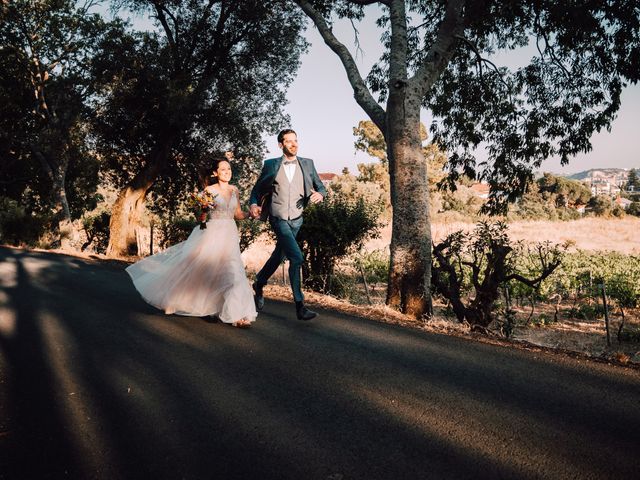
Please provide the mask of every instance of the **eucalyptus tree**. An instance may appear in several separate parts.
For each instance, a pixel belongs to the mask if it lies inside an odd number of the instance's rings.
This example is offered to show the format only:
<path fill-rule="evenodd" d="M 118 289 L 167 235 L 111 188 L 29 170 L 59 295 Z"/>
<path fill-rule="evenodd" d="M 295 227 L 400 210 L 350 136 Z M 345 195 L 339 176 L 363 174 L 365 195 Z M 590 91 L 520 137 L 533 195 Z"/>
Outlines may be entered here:
<path fill-rule="evenodd" d="M 87 66 L 95 52 L 96 41 L 111 27 L 98 15 L 90 12 L 95 5 L 91 0 L 81 3 L 69 0 L 16 0 L 0 4 L 0 74 L 3 134 L 0 134 L 0 146 L 4 161 L 2 169 L 4 193 L 20 200 L 29 199 L 31 209 L 43 211 L 53 210 L 54 218 L 60 227 L 78 217 L 92 198 L 97 185 L 97 164 L 88 151 L 86 121 L 92 114 L 87 102 L 91 94 L 92 79 Z"/>
<path fill-rule="evenodd" d="M 105 160 L 107 177 L 121 189 L 112 210 L 108 255 L 115 256 L 137 253 L 135 230 L 145 206 L 148 193 L 157 185 L 156 192 L 178 198 L 194 183 L 203 152 L 233 150 L 238 158 L 259 158 L 264 149 L 261 133 L 274 132 L 288 121 L 281 108 L 286 102 L 286 88 L 294 76 L 306 43 L 300 34 L 305 16 L 285 0 L 180 0 L 167 1 L 127 0 L 119 5 L 147 16 L 154 24 L 148 31 L 123 31 L 103 43 L 104 56 L 95 63 L 94 73 L 105 80 L 95 129 L 98 149 Z"/>
<path fill-rule="evenodd" d="M 358 104 L 383 133 L 387 144 L 393 214 L 390 273 L 386 303 L 416 317 L 431 312 L 431 239 L 427 166 L 420 148 L 420 111 L 426 107 L 432 116 L 430 127 L 434 140 L 448 155 L 449 182 L 453 183 L 461 174 L 487 180 L 493 189 L 487 208 L 500 212 L 506 202 L 518 197 L 532 179 L 532 172 L 546 157 L 557 156 L 566 164 L 573 155 L 590 150 L 592 133 L 609 127 L 619 107 L 621 91 L 626 84 L 637 82 L 640 71 L 640 8 L 638 0 L 362 0 L 293 0 L 314 23 L 323 39 L 341 60 Z M 355 22 L 376 14 L 384 52 L 366 77 L 359 72 L 352 53 L 333 33 L 332 23 L 338 16 Z M 518 50 L 525 65 L 511 69 L 496 63 L 496 52 Z M 486 145 L 487 161 L 476 160 L 477 148 Z M 375 12 L 364 7 L 371 5 L 382 7 Z"/>
<path fill-rule="evenodd" d="M 626 185 L 626 190 L 636 192 L 640 191 L 640 180 L 637 170 L 632 168 L 628 174 Z"/>

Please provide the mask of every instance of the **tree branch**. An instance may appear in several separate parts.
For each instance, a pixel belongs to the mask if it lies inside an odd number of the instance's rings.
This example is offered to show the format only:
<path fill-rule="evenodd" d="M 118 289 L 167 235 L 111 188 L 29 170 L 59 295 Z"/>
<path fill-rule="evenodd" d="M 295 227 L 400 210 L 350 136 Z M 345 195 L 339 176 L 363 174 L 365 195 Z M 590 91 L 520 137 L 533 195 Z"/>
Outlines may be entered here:
<path fill-rule="evenodd" d="M 219 51 L 223 49 L 221 46 L 222 42 L 222 36 L 225 25 L 231 14 L 231 8 L 226 8 L 225 10 L 224 2 L 222 2 L 220 12 L 214 33 L 211 51 Z M 220 55 L 211 55 L 207 60 L 203 73 L 203 77 L 207 77 L 213 74 L 215 62 L 219 59 Z M 227 50 L 230 51 L 231 47 Z"/>
<path fill-rule="evenodd" d="M 209 2 L 205 8 L 203 14 L 194 31 L 192 35 L 192 40 L 187 52 L 186 56 L 187 60 L 191 58 L 195 50 L 197 41 L 200 34 L 204 29 L 212 13 L 213 5 L 220 0 L 209 0 Z"/>
<path fill-rule="evenodd" d="M 409 31 L 414 32 L 429 24 L 434 22 L 437 18 L 437 11 L 434 11 L 433 15 L 429 16 L 430 17 L 425 17 L 426 19 L 424 22 L 416 26 L 409 27 Z"/>
<path fill-rule="evenodd" d="M 559 266 L 561 262 L 560 261 L 551 263 L 548 267 L 541 275 L 534 279 L 528 279 L 519 274 L 514 273 L 505 277 L 505 282 L 512 280 L 516 280 L 532 288 L 536 288 L 539 284 L 552 274 L 555 269 Z"/>
<path fill-rule="evenodd" d="M 369 116 L 383 133 L 386 129 L 385 124 L 386 113 L 382 107 L 377 103 L 369 91 L 350 52 L 335 36 L 325 20 L 319 12 L 306 0 L 293 0 L 314 23 L 326 44 L 336 53 L 343 65 L 347 74 L 348 79 L 354 91 L 354 97 L 357 102 Z"/>
<path fill-rule="evenodd" d="M 448 0 L 444 18 L 439 27 L 436 39 L 427 53 L 424 58 L 421 65 L 409 82 L 418 89 L 422 97 L 440 76 L 453 56 L 457 41 L 457 37 L 462 36 L 464 25 L 463 11 L 465 4 L 465 0 Z"/>
<path fill-rule="evenodd" d="M 391 88 L 401 86 L 406 82 L 407 76 L 408 35 L 407 30 L 407 18 L 404 0 L 392 0 L 390 6 L 390 15 L 391 39 L 389 57 L 389 90 L 391 93 Z"/>
<path fill-rule="evenodd" d="M 456 38 L 463 41 L 472 49 L 476 56 L 479 72 L 480 77 L 484 76 L 483 75 L 482 66 L 483 63 L 487 63 L 493 68 L 496 73 L 500 74 L 498 67 L 491 61 L 487 59 L 482 57 L 478 49 L 477 45 L 470 40 L 463 36 L 456 36 Z M 505 85 L 507 84 L 502 80 Z"/>
<path fill-rule="evenodd" d="M 378 4 L 383 4 L 389 6 L 390 0 L 348 0 L 349 2 L 350 3 L 358 5 L 365 6 L 380 3 Z"/>
<path fill-rule="evenodd" d="M 173 53 L 174 57 L 174 62 L 175 66 L 178 66 L 178 54 L 177 49 L 176 40 L 165 15 L 165 10 L 163 6 L 157 0 L 153 0 L 152 3 L 155 9 L 157 17 L 164 29 L 170 48 Z"/>
<path fill-rule="evenodd" d="M 479 289 L 481 284 L 480 283 L 479 279 L 480 271 L 479 263 L 476 263 L 476 261 L 468 262 L 470 261 L 462 261 L 461 259 L 461 264 L 470 267 L 472 271 L 472 282 L 475 288 Z"/>
<path fill-rule="evenodd" d="M 539 33 L 536 37 L 536 47 L 542 60 L 547 53 L 552 63 L 559 67 L 562 72 L 565 76 L 565 78 L 570 78 L 571 74 L 558 58 L 556 56 L 553 48 L 549 41 L 547 34 L 543 26 L 540 21 L 540 17 L 537 15 L 535 24 L 539 31 Z M 541 36 L 544 41 L 544 52 L 540 47 L 539 42 Z"/>

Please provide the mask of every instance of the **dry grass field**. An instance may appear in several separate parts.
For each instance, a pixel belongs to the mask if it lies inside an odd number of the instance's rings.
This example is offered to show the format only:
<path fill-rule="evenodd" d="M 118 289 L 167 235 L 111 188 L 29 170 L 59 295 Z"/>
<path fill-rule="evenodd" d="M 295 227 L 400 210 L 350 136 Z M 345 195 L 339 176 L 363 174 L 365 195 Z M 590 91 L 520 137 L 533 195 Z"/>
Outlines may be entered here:
<path fill-rule="evenodd" d="M 520 221 L 509 223 L 509 235 L 514 240 L 521 240 L 534 242 L 543 241 L 550 241 L 556 243 L 570 242 L 573 250 L 578 249 L 596 251 L 616 251 L 627 254 L 640 255 L 640 217 L 626 217 L 622 219 L 583 218 L 579 220 L 559 222 L 545 221 Z M 437 222 L 432 225 L 432 234 L 435 242 L 441 240 L 453 232 L 460 230 L 466 231 L 473 230 L 476 224 L 457 222 L 441 223 Z M 382 230 L 381 238 L 372 240 L 365 246 L 369 250 L 388 248 L 391 232 L 390 225 Z"/>
<path fill-rule="evenodd" d="M 540 221 L 517 221 L 509 224 L 509 234 L 512 239 L 534 242 L 543 241 L 550 241 L 556 243 L 571 242 L 571 250 L 612 251 L 640 256 L 640 217 L 627 217 L 623 219 L 584 218 L 579 220 L 562 222 Z M 255 273 L 267 259 L 274 244 L 265 235 L 258 241 L 251 245 L 243 255 L 248 271 Z M 458 230 L 470 231 L 476 226 L 472 223 L 452 222 L 450 223 L 433 223 L 432 228 L 432 234 L 435 242 Z M 391 236 L 391 228 L 389 224 L 381 230 L 380 238 L 373 239 L 367 242 L 364 247 L 365 251 L 382 250 L 388 250 Z"/>

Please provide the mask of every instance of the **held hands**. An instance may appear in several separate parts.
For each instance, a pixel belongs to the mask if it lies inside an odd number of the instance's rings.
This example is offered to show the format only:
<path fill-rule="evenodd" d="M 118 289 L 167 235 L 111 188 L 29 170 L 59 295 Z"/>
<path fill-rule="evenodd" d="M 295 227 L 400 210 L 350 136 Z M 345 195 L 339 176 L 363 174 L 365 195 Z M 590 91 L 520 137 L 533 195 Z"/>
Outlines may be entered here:
<path fill-rule="evenodd" d="M 254 219 L 259 218 L 261 213 L 261 207 L 255 204 L 250 205 L 249 213 L 250 217 Z"/>

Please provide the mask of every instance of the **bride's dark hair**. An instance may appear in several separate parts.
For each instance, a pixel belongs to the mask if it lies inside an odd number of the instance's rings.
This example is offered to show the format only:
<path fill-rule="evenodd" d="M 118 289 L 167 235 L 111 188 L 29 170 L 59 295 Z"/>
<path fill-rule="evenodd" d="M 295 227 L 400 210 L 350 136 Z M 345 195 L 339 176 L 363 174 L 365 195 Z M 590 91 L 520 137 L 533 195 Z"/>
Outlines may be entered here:
<path fill-rule="evenodd" d="M 218 165 L 223 161 L 230 161 L 222 155 L 218 154 L 214 154 L 207 157 L 203 162 L 204 166 L 200 168 L 199 173 L 199 180 L 203 189 L 218 182 L 217 177 L 212 174 L 218 169 Z"/>

